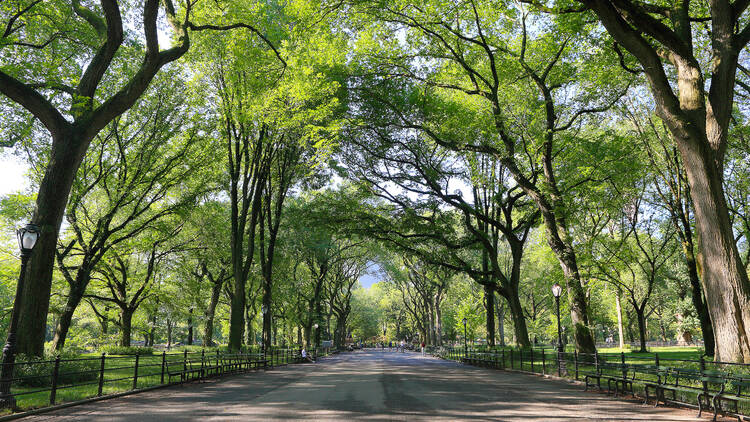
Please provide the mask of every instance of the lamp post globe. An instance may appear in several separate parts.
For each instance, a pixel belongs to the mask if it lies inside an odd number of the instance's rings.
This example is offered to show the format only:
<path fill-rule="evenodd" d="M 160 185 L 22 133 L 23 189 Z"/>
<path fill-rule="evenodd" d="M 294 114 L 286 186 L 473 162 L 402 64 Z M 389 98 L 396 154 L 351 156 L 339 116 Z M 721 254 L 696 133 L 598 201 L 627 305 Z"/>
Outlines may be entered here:
<path fill-rule="evenodd" d="M 2 366 L 0 374 L 0 408 L 15 408 L 16 404 L 15 399 L 10 392 L 15 360 L 16 336 L 19 312 L 22 304 L 25 276 L 28 260 L 40 236 L 41 232 L 40 228 L 33 224 L 29 224 L 17 230 L 17 238 L 19 246 L 21 261 L 21 267 L 13 306 L 11 316 L 6 343 L 3 349 L 2 360 Z"/>

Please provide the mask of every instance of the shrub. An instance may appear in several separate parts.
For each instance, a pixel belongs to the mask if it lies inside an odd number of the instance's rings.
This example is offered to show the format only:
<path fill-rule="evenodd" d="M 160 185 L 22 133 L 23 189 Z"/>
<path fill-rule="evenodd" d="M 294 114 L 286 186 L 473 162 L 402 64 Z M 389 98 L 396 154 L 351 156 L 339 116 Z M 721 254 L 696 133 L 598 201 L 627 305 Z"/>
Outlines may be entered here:
<path fill-rule="evenodd" d="M 17 364 L 14 369 L 14 378 L 18 378 L 17 385 L 32 387 L 49 387 L 52 383 L 52 376 L 54 368 L 54 363 L 55 355 L 49 355 L 42 358 L 19 355 L 16 360 Z M 100 362 L 98 359 L 86 358 L 73 354 L 68 353 L 62 355 L 58 372 L 58 385 L 67 385 L 96 380 L 99 375 Z"/>
<path fill-rule="evenodd" d="M 104 346 L 99 349 L 99 353 L 105 353 L 108 355 L 153 355 L 154 351 L 153 347 L 121 346 L 113 346 Z"/>

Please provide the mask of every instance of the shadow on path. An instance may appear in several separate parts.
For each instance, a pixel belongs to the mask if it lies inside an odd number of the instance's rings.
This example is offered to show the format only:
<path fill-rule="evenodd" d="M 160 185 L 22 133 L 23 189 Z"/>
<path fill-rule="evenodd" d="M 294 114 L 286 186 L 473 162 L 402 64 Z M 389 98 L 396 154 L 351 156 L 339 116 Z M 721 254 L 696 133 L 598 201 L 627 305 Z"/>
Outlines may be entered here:
<path fill-rule="evenodd" d="M 182 385 L 125 397 L 88 404 L 23 419 L 28 422 L 55 421 L 169 422 L 181 421 L 329 420 L 334 421 L 353 420 L 456 421 L 460 420 L 529 421 L 698 421 L 695 411 L 646 406 L 631 402 L 611 399 L 601 394 L 583 392 L 580 387 L 559 381 L 542 379 L 537 376 L 478 368 L 410 353 L 360 351 L 323 359 L 315 364 L 295 365 L 205 382 Z"/>

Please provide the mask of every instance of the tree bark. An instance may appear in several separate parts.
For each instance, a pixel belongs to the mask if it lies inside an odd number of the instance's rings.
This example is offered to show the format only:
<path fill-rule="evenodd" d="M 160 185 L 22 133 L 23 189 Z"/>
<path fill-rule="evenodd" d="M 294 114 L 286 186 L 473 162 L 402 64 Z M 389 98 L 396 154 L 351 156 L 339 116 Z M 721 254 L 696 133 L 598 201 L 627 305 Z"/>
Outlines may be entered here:
<path fill-rule="evenodd" d="M 621 290 L 618 285 L 615 297 L 616 301 L 616 308 L 618 324 L 618 332 L 619 346 L 622 351 L 624 349 L 624 345 L 623 322 L 622 312 L 621 295 Z"/>
<path fill-rule="evenodd" d="M 505 328 L 504 324 L 505 308 L 505 304 L 500 301 L 496 301 L 496 310 L 498 322 L 498 340 L 499 346 L 503 347 L 506 345 L 505 340 Z"/>
<path fill-rule="evenodd" d="M 514 326 L 514 335 L 516 342 L 519 346 L 524 348 L 531 347 L 531 343 L 529 339 L 527 326 L 526 325 L 522 306 L 518 294 L 510 294 L 505 297 L 508 303 L 512 321 Z"/>
<path fill-rule="evenodd" d="M 634 309 L 637 317 L 639 332 L 640 348 L 639 353 L 647 353 L 646 342 L 646 328 L 645 309 L 640 309 L 634 305 Z"/>
<path fill-rule="evenodd" d="M 442 314 L 440 301 L 440 297 L 436 295 L 435 299 L 435 303 L 434 308 L 435 306 L 436 324 L 436 345 L 442 346 L 443 342 Z M 397 335 L 401 333 L 398 332 L 398 325 L 397 328 Z M 400 340 L 400 334 L 399 337 Z"/>
<path fill-rule="evenodd" d="M 691 237 L 691 242 L 683 242 L 683 250 L 685 254 L 687 267 L 691 286 L 691 299 L 699 320 L 703 337 L 706 356 L 714 356 L 716 346 L 713 329 L 709 312 L 707 305 L 703 297 L 703 287 L 701 283 Z"/>
<path fill-rule="evenodd" d="M 187 345 L 192 345 L 193 343 L 193 308 L 190 308 L 188 317 L 187 322 L 188 327 L 187 340 Z"/>
<path fill-rule="evenodd" d="M 133 311 L 129 309 L 121 309 L 120 332 L 120 346 L 127 347 L 131 346 L 131 336 Z"/>
<path fill-rule="evenodd" d="M 262 302 L 266 310 L 266 311 L 263 315 L 263 319 L 262 323 L 263 327 L 262 340 L 263 346 L 265 350 L 269 350 L 271 346 L 272 313 L 271 304 L 271 294 L 270 289 L 265 289 L 264 292 Z"/>
<path fill-rule="evenodd" d="M 214 282 L 212 288 L 211 298 L 205 313 L 205 317 L 203 335 L 203 342 L 205 346 L 213 346 L 214 344 L 213 337 L 215 313 L 218 303 L 223 283 L 218 282 Z"/>
<path fill-rule="evenodd" d="M 489 285 L 485 285 L 484 288 L 485 303 L 486 309 L 486 320 L 487 340 L 487 344 L 490 348 L 495 346 L 495 310 L 494 293 L 495 289 Z"/>
<path fill-rule="evenodd" d="M 714 162 L 692 142 L 687 140 L 678 143 L 691 187 L 691 194 L 695 210 L 696 228 L 701 249 L 702 279 L 706 294 L 706 299 L 715 337 L 721 340 L 715 343 L 715 359 L 722 361 L 750 363 L 750 283 L 734 239 L 727 206 L 723 192 L 722 177 Z"/>
<path fill-rule="evenodd" d="M 72 318 L 77 308 L 81 302 L 85 293 L 85 288 L 88 284 L 89 272 L 79 270 L 76 275 L 76 279 L 75 283 L 70 285 L 70 290 L 64 307 L 59 317 L 56 325 L 55 332 L 52 343 L 52 349 L 58 352 L 62 351 L 64 346 L 67 335 L 72 322 Z M 79 282 L 82 278 L 86 278 L 86 282 Z"/>
<path fill-rule="evenodd" d="M 53 138 L 48 164 L 39 188 L 34 215 L 31 222 L 40 226 L 41 234 L 34 249 L 27 268 L 23 295 L 24 299 L 20 310 L 18 332 L 24 334 L 17 337 L 17 353 L 40 357 L 43 353 L 52 281 L 52 275 L 59 231 L 74 178 L 90 142 L 72 130 Z"/>

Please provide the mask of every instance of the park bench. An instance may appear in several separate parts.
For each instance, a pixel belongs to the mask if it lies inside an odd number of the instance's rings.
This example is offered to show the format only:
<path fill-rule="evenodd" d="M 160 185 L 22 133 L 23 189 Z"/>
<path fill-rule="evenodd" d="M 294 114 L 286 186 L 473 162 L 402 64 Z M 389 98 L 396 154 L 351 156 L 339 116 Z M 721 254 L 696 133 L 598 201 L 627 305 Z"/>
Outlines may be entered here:
<path fill-rule="evenodd" d="M 612 382 L 615 382 L 615 388 L 616 390 L 618 381 L 624 381 L 628 378 L 622 372 L 627 369 L 627 365 L 624 366 L 620 363 L 612 363 L 604 361 L 595 364 L 594 372 L 586 374 L 584 378 L 585 383 L 585 387 L 584 391 L 587 391 L 590 386 L 596 385 L 598 391 L 602 391 L 601 382 L 602 380 L 606 380 L 608 393 L 613 391 L 612 386 Z M 597 383 L 593 383 L 594 379 Z"/>
<path fill-rule="evenodd" d="M 718 387 L 720 392 L 726 382 L 726 374 L 720 371 L 706 370 L 681 369 L 673 369 L 668 372 L 668 377 L 673 378 L 672 383 L 667 380 L 657 387 L 655 401 L 655 405 L 658 405 L 659 397 L 665 404 L 668 400 L 665 394 L 666 390 L 672 392 L 672 398 L 668 401 L 677 402 L 677 393 L 691 394 L 695 394 L 699 410 L 699 417 L 701 416 L 704 406 L 704 398 L 708 408 L 711 404 L 709 402 L 711 386 Z"/>
<path fill-rule="evenodd" d="M 172 383 L 172 377 L 179 377 L 181 382 L 199 379 L 204 375 L 204 369 L 199 365 L 195 365 L 191 360 L 183 359 L 178 361 L 176 360 L 171 361 L 166 359 L 165 364 L 165 369 L 168 376 L 168 382 Z"/>
<path fill-rule="evenodd" d="M 655 400 L 654 407 L 658 405 L 659 390 L 662 385 L 666 385 L 667 381 L 666 381 L 670 368 L 664 366 L 648 365 L 643 365 L 644 367 L 643 372 L 656 378 L 654 379 L 645 379 L 641 381 L 644 386 L 645 394 L 645 399 L 644 404 L 648 404 L 650 397 L 649 391 L 652 390 L 654 394 Z"/>
<path fill-rule="evenodd" d="M 739 412 L 738 404 L 742 401 L 750 401 L 750 376 L 746 375 L 742 376 L 730 376 L 726 377 L 727 382 L 723 384 L 719 392 L 714 395 L 712 399 L 712 403 L 714 408 L 714 413 L 713 420 L 716 420 L 717 414 L 721 411 L 725 416 L 730 413 L 737 417 L 738 421 L 742 421 L 742 417 Z M 730 412 L 722 409 L 721 402 L 729 402 L 734 404 L 734 411 Z M 726 389 L 729 384 L 729 390 Z"/>

